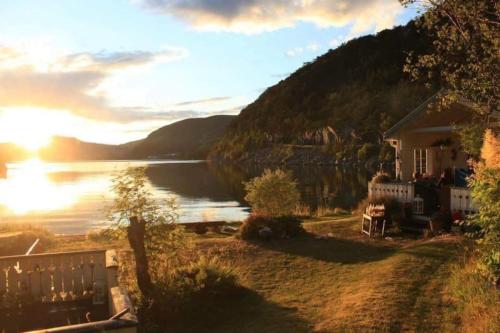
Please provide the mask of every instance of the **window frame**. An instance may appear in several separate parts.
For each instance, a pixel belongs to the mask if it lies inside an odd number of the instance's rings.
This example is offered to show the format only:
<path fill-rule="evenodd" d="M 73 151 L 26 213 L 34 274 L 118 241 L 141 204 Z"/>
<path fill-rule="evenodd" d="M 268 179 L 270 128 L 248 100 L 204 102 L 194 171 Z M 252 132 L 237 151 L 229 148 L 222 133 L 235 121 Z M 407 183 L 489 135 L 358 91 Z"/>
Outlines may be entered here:
<path fill-rule="evenodd" d="M 414 173 L 418 172 L 422 175 L 427 174 L 428 168 L 428 149 L 420 148 L 415 148 L 414 151 Z"/>

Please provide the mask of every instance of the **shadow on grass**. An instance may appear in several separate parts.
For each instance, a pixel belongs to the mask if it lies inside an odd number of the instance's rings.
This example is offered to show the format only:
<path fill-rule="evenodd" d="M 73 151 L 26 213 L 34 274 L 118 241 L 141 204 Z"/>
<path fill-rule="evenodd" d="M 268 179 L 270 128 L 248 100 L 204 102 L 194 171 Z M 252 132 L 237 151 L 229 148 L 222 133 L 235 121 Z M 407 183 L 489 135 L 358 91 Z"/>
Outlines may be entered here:
<path fill-rule="evenodd" d="M 332 237 L 323 239 L 318 239 L 312 234 L 308 234 L 295 238 L 286 240 L 254 241 L 253 244 L 257 245 L 270 250 L 277 251 L 293 255 L 307 257 L 317 260 L 347 264 L 352 264 L 369 262 L 382 260 L 390 256 L 397 251 L 393 248 L 382 246 L 378 246 L 364 242 L 337 238 Z"/>
<path fill-rule="evenodd" d="M 166 322 L 162 326 L 164 332 L 238 332 L 240 333 L 249 332 L 285 332 L 310 332 L 310 328 L 307 322 L 297 316 L 295 308 L 287 308 L 267 300 L 254 291 L 243 287 L 239 287 L 233 291 L 224 295 L 205 297 L 193 300 L 193 305 L 188 308 L 183 309 L 182 314 L 176 318 L 175 322 Z"/>

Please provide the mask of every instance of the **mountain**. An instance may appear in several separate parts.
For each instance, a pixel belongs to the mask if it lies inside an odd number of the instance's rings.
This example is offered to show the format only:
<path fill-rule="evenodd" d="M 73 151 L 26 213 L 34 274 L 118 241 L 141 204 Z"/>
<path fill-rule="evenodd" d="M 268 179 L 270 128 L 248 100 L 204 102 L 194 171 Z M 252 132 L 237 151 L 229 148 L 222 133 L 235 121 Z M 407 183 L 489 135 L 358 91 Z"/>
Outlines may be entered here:
<path fill-rule="evenodd" d="M 433 93 L 436 88 L 426 88 L 422 83 L 411 82 L 403 70 L 408 53 L 420 54 L 428 48 L 430 43 L 426 36 L 417 31 L 413 22 L 409 24 L 352 40 L 306 64 L 286 79 L 269 88 L 254 102 L 246 107 L 229 127 L 222 140 L 215 145 L 210 154 L 211 159 L 255 161 L 253 162 L 310 162 L 312 157 L 322 161 L 364 159 L 374 156 L 382 160 L 391 158 L 392 150 L 382 144 L 382 133 Z"/>
<path fill-rule="evenodd" d="M 41 149 L 39 153 L 40 158 L 47 160 L 65 161 L 82 160 L 110 160 L 127 158 L 127 150 L 121 146 L 111 145 L 92 143 L 81 141 L 75 138 L 63 137 L 57 136 L 52 138 L 51 145 Z"/>
<path fill-rule="evenodd" d="M 223 115 L 218 115 L 205 118 L 196 118 L 186 119 L 163 127 L 153 132 L 144 139 L 123 145 L 129 152 L 129 156 L 133 158 L 163 157 L 190 158 L 206 158 L 207 154 L 214 143 L 221 138 L 228 126 L 235 118 L 235 116 Z"/>

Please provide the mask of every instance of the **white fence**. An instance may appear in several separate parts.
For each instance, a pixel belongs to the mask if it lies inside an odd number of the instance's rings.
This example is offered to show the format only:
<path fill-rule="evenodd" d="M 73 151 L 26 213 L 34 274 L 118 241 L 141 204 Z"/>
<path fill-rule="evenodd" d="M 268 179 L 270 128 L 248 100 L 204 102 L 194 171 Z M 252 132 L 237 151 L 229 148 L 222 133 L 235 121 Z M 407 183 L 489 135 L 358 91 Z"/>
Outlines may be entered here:
<path fill-rule="evenodd" d="M 458 211 L 463 212 L 467 214 L 477 212 L 478 208 L 476 204 L 472 201 L 471 192 L 468 188 L 450 187 L 450 210 L 453 212 Z"/>
<path fill-rule="evenodd" d="M 386 183 L 376 184 L 368 183 L 368 193 L 369 197 L 373 198 L 382 197 L 392 197 L 397 199 L 398 201 L 406 203 L 411 203 L 413 200 L 415 191 L 414 190 L 414 184 L 390 183 Z"/>

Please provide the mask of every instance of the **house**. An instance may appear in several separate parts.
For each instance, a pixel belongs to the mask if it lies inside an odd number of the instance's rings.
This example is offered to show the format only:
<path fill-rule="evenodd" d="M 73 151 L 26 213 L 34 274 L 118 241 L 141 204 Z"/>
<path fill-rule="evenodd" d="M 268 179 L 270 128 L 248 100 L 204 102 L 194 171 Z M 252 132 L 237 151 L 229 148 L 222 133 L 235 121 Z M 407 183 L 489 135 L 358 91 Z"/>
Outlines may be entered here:
<path fill-rule="evenodd" d="M 438 111 L 429 110 L 436 99 L 436 95 L 427 100 L 384 133 L 384 138 L 395 150 L 395 171 L 396 181 L 388 184 L 369 184 L 369 196 L 392 196 L 403 202 L 414 204 L 417 197 L 417 201 L 423 199 L 424 210 L 418 209 L 416 213 L 429 215 L 438 210 L 443 211 L 469 213 L 476 210 L 472 201 L 466 179 L 472 171 L 469 161 L 470 157 L 462 148 L 459 136 L 453 129 L 474 120 L 472 110 L 464 103 L 455 103 L 445 109 Z"/>

